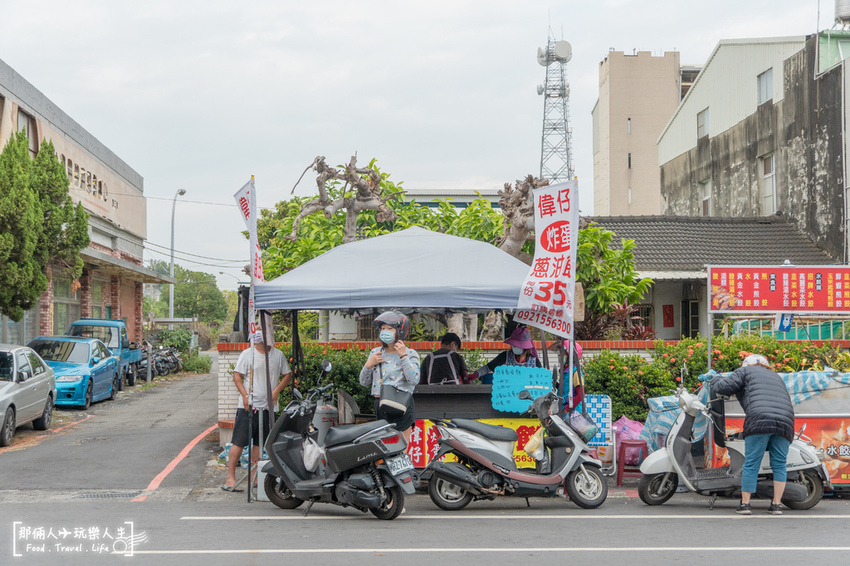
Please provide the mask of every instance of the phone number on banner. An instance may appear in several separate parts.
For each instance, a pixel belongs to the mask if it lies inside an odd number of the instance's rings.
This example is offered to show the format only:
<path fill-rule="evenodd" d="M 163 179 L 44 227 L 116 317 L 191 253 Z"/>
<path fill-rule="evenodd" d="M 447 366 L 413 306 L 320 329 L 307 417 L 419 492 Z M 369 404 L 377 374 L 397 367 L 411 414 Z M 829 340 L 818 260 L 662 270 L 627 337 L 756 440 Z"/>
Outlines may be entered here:
<path fill-rule="evenodd" d="M 514 315 L 514 319 L 551 332 L 563 336 L 569 336 L 572 330 L 572 326 L 570 322 L 557 318 L 555 318 L 542 311 L 520 310 Z"/>

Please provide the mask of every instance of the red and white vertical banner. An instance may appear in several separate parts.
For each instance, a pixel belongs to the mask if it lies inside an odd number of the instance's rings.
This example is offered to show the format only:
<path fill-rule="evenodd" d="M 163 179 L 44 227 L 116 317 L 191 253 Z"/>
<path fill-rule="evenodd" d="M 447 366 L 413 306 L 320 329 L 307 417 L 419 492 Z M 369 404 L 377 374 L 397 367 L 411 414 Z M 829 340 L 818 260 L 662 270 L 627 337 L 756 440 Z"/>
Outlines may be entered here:
<path fill-rule="evenodd" d="M 254 284 L 264 282 L 263 269 L 260 249 L 257 237 L 257 215 L 256 192 L 253 176 L 234 196 L 241 214 L 246 224 L 249 233 L 251 266 L 251 284 L 249 293 L 248 316 L 248 324 L 249 342 L 253 342 L 253 336 L 256 329 L 254 294 Z"/>
<path fill-rule="evenodd" d="M 533 190 L 535 217 L 536 244 L 534 260 L 528 275 L 523 283 L 514 320 L 528 326 L 533 326 L 572 341 L 574 333 L 574 307 L 576 264 L 576 253 L 579 224 L 579 209 L 577 180 L 552 185 Z"/>

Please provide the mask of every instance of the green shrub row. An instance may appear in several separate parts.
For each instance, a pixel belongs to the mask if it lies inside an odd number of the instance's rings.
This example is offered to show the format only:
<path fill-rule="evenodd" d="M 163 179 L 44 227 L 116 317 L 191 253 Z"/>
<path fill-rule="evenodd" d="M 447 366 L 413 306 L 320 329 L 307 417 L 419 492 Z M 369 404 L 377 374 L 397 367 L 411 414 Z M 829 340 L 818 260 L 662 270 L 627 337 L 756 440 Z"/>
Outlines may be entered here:
<path fill-rule="evenodd" d="M 210 356 L 206 355 L 200 355 L 194 352 L 190 352 L 182 358 L 183 364 L 183 371 L 201 374 L 205 374 L 210 372 L 212 364 L 212 360 Z"/>
<path fill-rule="evenodd" d="M 614 421 L 623 415 L 634 420 L 645 421 L 648 410 L 647 398 L 670 395 L 683 374 L 686 388 L 695 389 L 699 386 L 698 377 L 708 370 L 708 344 L 706 338 L 692 338 L 673 343 L 656 342 L 651 361 L 638 354 L 623 355 L 604 350 L 583 365 L 587 392 L 607 394 L 612 398 Z M 843 371 L 850 370 L 850 355 L 839 352 L 839 345 L 827 344 L 819 346 L 812 343 L 779 341 L 771 337 L 747 336 L 730 338 L 714 337 L 711 345 L 712 369 L 720 373 L 736 370 L 746 356 L 753 353 L 765 356 L 777 372 L 790 372 L 808 370 L 820 370 L 827 366 Z"/>

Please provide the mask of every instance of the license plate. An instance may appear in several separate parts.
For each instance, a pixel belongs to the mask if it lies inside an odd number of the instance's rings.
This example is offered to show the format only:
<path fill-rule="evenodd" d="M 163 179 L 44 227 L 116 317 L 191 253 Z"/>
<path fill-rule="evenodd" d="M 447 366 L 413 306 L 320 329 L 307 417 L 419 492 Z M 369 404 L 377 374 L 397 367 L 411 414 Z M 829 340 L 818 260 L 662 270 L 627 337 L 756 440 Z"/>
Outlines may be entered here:
<path fill-rule="evenodd" d="M 410 458 L 407 454 L 403 454 L 386 460 L 390 473 L 394 476 L 398 475 L 405 471 L 412 470 L 414 467 Z"/>

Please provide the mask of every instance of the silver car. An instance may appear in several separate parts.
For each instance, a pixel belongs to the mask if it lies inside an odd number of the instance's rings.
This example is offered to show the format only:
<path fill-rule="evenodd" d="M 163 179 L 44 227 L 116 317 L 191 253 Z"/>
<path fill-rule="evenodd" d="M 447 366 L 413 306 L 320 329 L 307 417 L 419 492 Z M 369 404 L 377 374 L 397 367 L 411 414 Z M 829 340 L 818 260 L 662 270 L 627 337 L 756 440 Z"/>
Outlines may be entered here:
<path fill-rule="evenodd" d="M 11 444 L 16 428 L 32 421 L 35 430 L 45 430 L 49 427 L 52 416 L 54 401 L 56 397 L 54 374 L 36 352 L 25 346 L 0 344 L 0 417 L 2 417 L 2 428 L 0 428 L 0 446 L 7 446 Z"/>

